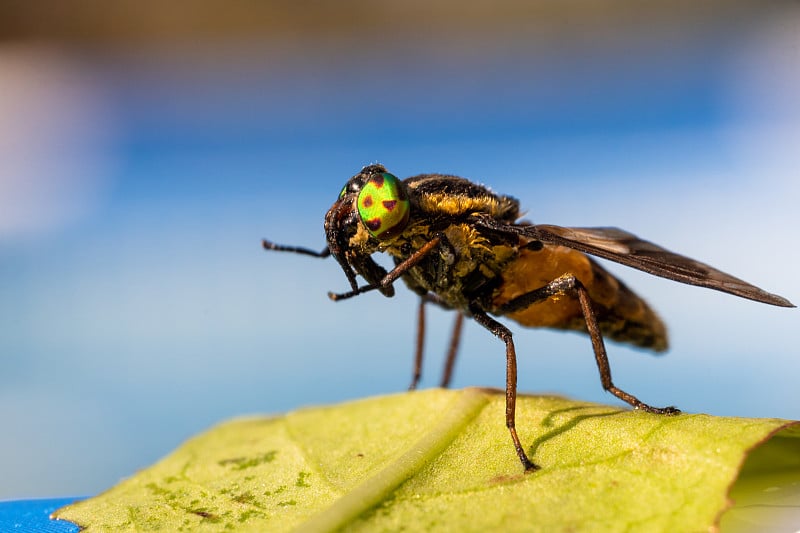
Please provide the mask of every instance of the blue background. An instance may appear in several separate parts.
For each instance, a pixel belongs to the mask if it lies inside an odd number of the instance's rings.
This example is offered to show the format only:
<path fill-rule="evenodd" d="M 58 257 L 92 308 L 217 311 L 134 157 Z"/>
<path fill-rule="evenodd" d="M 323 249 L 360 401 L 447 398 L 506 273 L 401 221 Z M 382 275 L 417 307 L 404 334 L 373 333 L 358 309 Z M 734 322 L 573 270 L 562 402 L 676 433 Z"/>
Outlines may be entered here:
<path fill-rule="evenodd" d="M 654 13 L 618 4 L 607 13 L 557 8 L 546 16 L 521 12 L 393 12 L 388 3 L 374 13 L 356 10 L 325 25 L 325 10 L 238 34 L 74 41 L 66 37 L 20 39 L 0 44 L 0 161 L 0 461 L 0 498 L 97 493 L 163 456 L 187 438 L 230 416 L 273 412 L 404 390 L 410 380 L 416 301 L 404 289 L 392 300 L 373 294 L 334 304 L 325 293 L 348 289 L 336 262 L 261 251 L 260 238 L 322 249 L 322 218 L 345 181 L 365 164 L 379 161 L 400 177 L 426 172 L 456 173 L 518 197 L 534 222 L 581 226 L 618 226 L 800 302 L 798 275 L 800 84 L 798 11 L 795 4 L 745 5 L 713 13 L 687 7 Z M 771 307 L 609 266 L 657 308 L 671 329 L 672 350 L 661 358 L 612 343 L 610 354 L 616 384 L 650 403 L 724 415 L 800 418 L 798 311 Z M 588 338 L 575 334 L 527 330 L 510 325 L 518 344 L 521 390 L 614 403 L 601 389 Z M 468 322 L 453 386 L 504 386 L 503 344 Z M 431 310 L 423 387 L 437 384 L 451 316 Z"/>
<path fill-rule="evenodd" d="M 77 498 L 71 497 L 69 498 L 37 499 L 17 501 L 0 501 L 0 530 L 8 532 L 21 533 L 77 533 L 80 528 L 76 525 L 69 522 L 50 519 L 50 515 L 56 510 L 66 505 L 73 503 Z"/>

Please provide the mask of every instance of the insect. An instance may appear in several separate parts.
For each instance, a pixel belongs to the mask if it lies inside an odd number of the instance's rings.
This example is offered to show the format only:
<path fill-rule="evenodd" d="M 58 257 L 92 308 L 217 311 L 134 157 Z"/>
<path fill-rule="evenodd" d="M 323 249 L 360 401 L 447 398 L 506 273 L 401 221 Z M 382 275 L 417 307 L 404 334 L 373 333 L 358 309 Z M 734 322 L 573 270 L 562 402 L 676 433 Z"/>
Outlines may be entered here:
<path fill-rule="evenodd" d="M 351 288 L 348 292 L 328 294 L 332 300 L 342 300 L 376 289 L 389 298 L 394 295 L 394 283 L 399 279 L 420 296 L 417 337 L 412 389 L 418 385 L 422 361 L 426 304 L 432 303 L 457 312 L 442 384 L 448 384 L 456 355 L 463 318 L 468 316 L 504 342 L 506 351 L 506 422 L 517 456 L 527 472 L 538 468 L 527 456 L 518 436 L 515 424 L 517 385 L 516 353 L 511 331 L 492 316 L 506 317 L 524 326 L 573 330 L 589 333 L 603 388 L 636 409 L 667 416 L 681 412 L 676 407 L 653 407 L 614 385 L 603 337 L 660 352 L 667 348 L 666 328 L 652 309 L 638 296 L 586 254 L 600 257 L 672 280 L 713 289 L 776 306 L 795 307 L 791 302 L 690 258 L 683 257 L 617 228 L 571 228 L 522 222 L 519 203 L 514 197 L 495 194 L 485 187 L 454 175 L 424 174 L 400 180 L 379 164 L 369 165 L 347 181 L 324 219 L 327 247 L 319 251 L 262 240 L 263 249 L 298 253 L 323 258 L 332 255 L 342 268 Z M 372 254 L 385 251 L 394 259 L 395 267 L 388 271 L 373 260 Z M 359 287 L 358 275 L 367 282 Z"/>

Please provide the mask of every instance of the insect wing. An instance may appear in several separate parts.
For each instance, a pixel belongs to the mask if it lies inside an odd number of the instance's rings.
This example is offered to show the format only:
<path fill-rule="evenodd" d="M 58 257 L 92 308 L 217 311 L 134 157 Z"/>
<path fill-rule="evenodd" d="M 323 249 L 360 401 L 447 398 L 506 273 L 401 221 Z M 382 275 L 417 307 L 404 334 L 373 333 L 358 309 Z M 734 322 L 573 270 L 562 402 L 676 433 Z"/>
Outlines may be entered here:
<path fill-rule="evenodd" d="M 693 259 L 672 252 L 623 230 L 609 227 L 591 228 L 568 228 L 550 225 L 536 225 L 525 228 L 524 233 L 546 243 L 564 246 L 641 270 L 654 275 L 688 284 L 710 288 L 760 302 L 783 307 L 795 307 L 792 303 L 780 296 L 769 293 L 755 286 Z"/>

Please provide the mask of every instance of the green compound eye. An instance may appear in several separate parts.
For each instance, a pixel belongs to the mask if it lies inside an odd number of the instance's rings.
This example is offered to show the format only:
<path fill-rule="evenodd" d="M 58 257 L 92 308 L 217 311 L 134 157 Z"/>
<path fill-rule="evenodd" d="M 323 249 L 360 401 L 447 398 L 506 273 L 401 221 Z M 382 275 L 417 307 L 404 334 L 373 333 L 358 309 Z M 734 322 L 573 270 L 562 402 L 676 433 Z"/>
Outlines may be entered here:
<path fill-rule="evenodd" d="M 408 222 L 410 207 L 410 203 L 400 180 L 392 174 L 383 173 L 372 177 L 364 184 L 357 198 L 357 207 L 360 218 L 371 235 L 379 239 L 384 239 L 395 235 L 403 230 Z"/>
<path fill-rule="evenodd" d="M 345 195 L 347 190 L 347 184 L 345 184 L 341 190 L 339 195 L 338 197 L 340 201 Z"/>

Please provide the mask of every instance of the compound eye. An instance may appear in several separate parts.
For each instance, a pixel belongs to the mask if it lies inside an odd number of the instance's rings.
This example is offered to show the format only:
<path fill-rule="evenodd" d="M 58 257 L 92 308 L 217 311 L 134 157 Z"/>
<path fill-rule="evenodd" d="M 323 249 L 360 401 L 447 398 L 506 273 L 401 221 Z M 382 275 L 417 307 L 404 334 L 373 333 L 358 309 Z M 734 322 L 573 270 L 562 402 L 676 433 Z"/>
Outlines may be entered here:
<path fill-rule="evenodd" d="M 404 188 L 400 180 L 392 174 L 383 173 L 372 176 L 363 186 L 357 198 L 357 207 L 360 218 L 371 235 L 378 239 L 385 239 L 398 234 L 406 227 L 409 218 L 410 204 Z"/>

